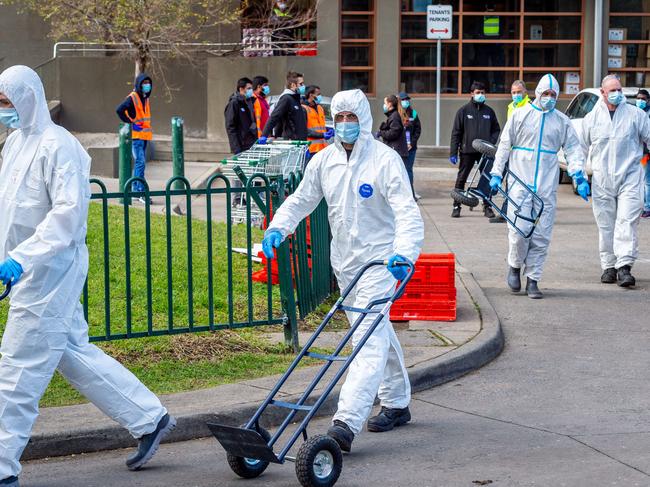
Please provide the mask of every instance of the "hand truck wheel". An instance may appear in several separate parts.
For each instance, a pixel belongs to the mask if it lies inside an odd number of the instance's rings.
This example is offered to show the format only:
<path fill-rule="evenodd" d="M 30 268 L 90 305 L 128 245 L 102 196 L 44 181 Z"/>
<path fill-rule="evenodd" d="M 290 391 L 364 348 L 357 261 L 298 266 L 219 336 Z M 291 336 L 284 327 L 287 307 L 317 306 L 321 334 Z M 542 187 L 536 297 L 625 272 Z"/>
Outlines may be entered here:
<path fill-rule="evenodd" d="M 261 460 L 241 457 L 227 453 L 227 460 L 228 464 L 234 473 L 243 478 L 250 479 L 258 477 L 265 471 L 269 464 L 269 462 Z M 270 432 L 261 427 L 257 430 L 267 443 L 271 438 Z"/>
<path fill-rule="evenodd" d="M 480 202 L 478 197 L 472 195 L 465 191 L 460 190 L 456 188 L 452 190 L 451 195 L 452 199 L 457 203 L 473 208 L 479 205 Z"/>
<path fill-rule="evenodd" d="M 300 484 L 304 487 L 331 487 L 336 483 L 342 471 L 343 461 L 341 450 L 337 442 L 331 437 L 324 435 L 317 435 L 310 438 L 302 444 L 297 454 L 295 464 L 296 474 Z"/>

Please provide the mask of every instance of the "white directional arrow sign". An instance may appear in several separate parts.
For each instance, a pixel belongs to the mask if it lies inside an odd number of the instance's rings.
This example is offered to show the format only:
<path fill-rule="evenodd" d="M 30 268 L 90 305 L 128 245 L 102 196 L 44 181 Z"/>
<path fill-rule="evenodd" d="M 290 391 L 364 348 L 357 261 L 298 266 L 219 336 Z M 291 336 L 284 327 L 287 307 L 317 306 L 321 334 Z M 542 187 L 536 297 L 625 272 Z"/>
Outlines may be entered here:
<path fill-rule="evenodd" d="M 452 39 L 452 23 L 453 15 L 452 6 L 448 5 L 429 5 L 427 8 L 427 39 Z"/>

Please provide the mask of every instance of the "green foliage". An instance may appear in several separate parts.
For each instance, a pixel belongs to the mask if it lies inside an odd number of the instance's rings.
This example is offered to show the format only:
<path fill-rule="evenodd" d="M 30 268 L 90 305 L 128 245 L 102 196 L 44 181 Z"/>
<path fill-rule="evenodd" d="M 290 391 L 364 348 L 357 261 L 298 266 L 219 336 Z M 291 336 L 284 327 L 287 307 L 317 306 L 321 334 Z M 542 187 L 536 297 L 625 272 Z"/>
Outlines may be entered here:
<path fill-rule="evenodd" d="M 73 40 L 81 42 L 112 43 L 126 43 L 134 47 L 129 53 L 133 57 L 139 72 L 145 71 L 151 61 L 161 53 L 192 58 L 179 44 L 197 42 L 205 32 L 217 26 L 231 23 L 239 19 L 240 9 L 237 3 L 230 0 L 103 0 L 0 0 L 0 5 L 14 5 L 21 11 L 29 11 L 34 12 L 50 24 L 52 29 L 50 35 L 55 40 Z"/>

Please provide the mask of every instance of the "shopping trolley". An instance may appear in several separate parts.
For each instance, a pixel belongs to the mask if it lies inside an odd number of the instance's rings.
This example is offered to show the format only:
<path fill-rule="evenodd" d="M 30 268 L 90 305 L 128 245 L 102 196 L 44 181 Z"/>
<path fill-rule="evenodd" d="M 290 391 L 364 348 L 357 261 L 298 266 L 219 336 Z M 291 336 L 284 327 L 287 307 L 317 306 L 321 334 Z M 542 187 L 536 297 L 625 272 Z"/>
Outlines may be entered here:
<path fill-rule="evenodd" d="M 248 180 L 255 174 L 263 174 L 270 178 L 282 178 L 286 181 L 292 173 L 298 173 L 304 169 L 306 158 L 306 153 L 309 142 L 304 141 L 276 140 L 271 143 L 262 145 L 256 144 L 249 149 L 239 154 L 222 160 L 222 173 L 233 181 L 240 183 L 245 187 Z M 255 202 L 246 201 L 246 191 L 236 195 L 231 213 L 232 223 L 242 223 L 247 221 L 247 204 L 251 205 L 250 211 L 252 223 L 256 225 L 262 222 L 265 215 L 263 209 Z M 263 192 L 258 195 L 263 202 L 264 198 Z"/>
<path fill-rule="evenodd" d="M 473 170 L 467 191 L 456 190 L 451 193 L 455 201 L 470 206 L 476 206 L 482 200 L 486 202 L 500 215 L 524 238 L 529 238 L 533 233 L 544 210 L 544 202 L 533 189 L 507 167 L 504 172 L 505 184 L 493 191 L 480 190 L 480 186 L 489 188 L 489 181 L 491 177 L 487 168 L 491 168 L 491 164 L 496 154 L 496 146 L 484 140 L 475 139 L 472 144 L 473 148 L 481 153 L 481 159 Z M 518 187 L 523 188 L 523 196 L 516 200 L 511 196 L 511 192 Z M 478 177 L 478 183 L 474 184 Z"/>
<path fill-rule="evenodd" d="M 307 436 L 307 426 L 349 367 L 351 363 L 380 323 L 387 316 L 391 306 L 403 293 L 414 272 L 414 265 L 410 261 L 396 264 L 408 267 L 408 274 L 400 283 L 392 296 L 375 300 L 369 303 L 366 308 L 354 308 L 343 304 L 365 272 L 374 267 L 387 265 L 388 261 L 377 260 L 365 264 L 351 282 L 342 292 L 340 297 L 254 415 L 244 426 L 238 427 L 213 423 L 208 423 L 208 427 L 227 453 L 228 464 L 237 475 L 244 478 L 256 478 L 264 472 L 270 463 L 282 464 L 286 461 L 294 462 L 298 480 L 303 487 L 329 487 L 335 484 L 342 470 L 342 455 L 338 442 L 326 435 Z M 338 310 L 357 312 L 358 317 L 330 356 L 312 351 L 314 343 Z M 305 357 L 326 361 L 296 403 L 287 402 L 277 398 L 282 387 Z M 260 426 L 260 421 L 267 408 L 271 405 L 290 410 L 274 435 Z M 341 354 L 355 332 L 367 316 L 373 314 L 377 316 L 350 355 L 345 356 Z M 307 404 L 309 398 L 334 362 L 342 362 L 341 366 L 312 405 Z M 286 443 L 281 448 L 279 453 L 274 453 L 274 447 L 299 412 L 306 414 Z M 304 441 L 294 458 L 287 454 L 301 435 Z"/>

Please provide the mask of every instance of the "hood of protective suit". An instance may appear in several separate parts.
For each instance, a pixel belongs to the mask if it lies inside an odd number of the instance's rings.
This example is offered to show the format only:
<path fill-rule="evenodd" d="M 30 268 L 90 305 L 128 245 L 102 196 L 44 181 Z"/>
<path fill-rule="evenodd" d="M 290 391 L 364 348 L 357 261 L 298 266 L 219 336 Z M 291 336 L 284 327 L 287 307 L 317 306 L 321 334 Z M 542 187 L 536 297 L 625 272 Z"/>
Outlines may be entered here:
<path fill-rule="evenodd" d="M 17 110 L 19 118 L 19 128 L 29 134 L 41 132 L 52 123 L 42 83 L 36 72 L 27 66 L 17 65 L 7 69 L 0 74 L 0 91 L 8 97 Z"/>
<path fill-rule="evenodd" d="M 337 92 L 333 97 L 331 103 L 331 110 L 332 118 L 335 118 L 338 113 L 348 111 L 353 113 L 358 117 L 361 133 L 360 137 L 365 136 L 370 137 L 372 129 L 373 121 L 368 100 L 365 94 L 359 89 Z"/>
<path fill-rule="evenodd" d="M 553 90 L 558 97 L 560 93 L 560 88 L 559 83 L 555 77 L 551 74 L 545 74 L 540 80 L 535 90 L 536 98 L 534 104 L 539 107 L 540 105 L 540 99 L 543 93 L 548 90 Z"/>

